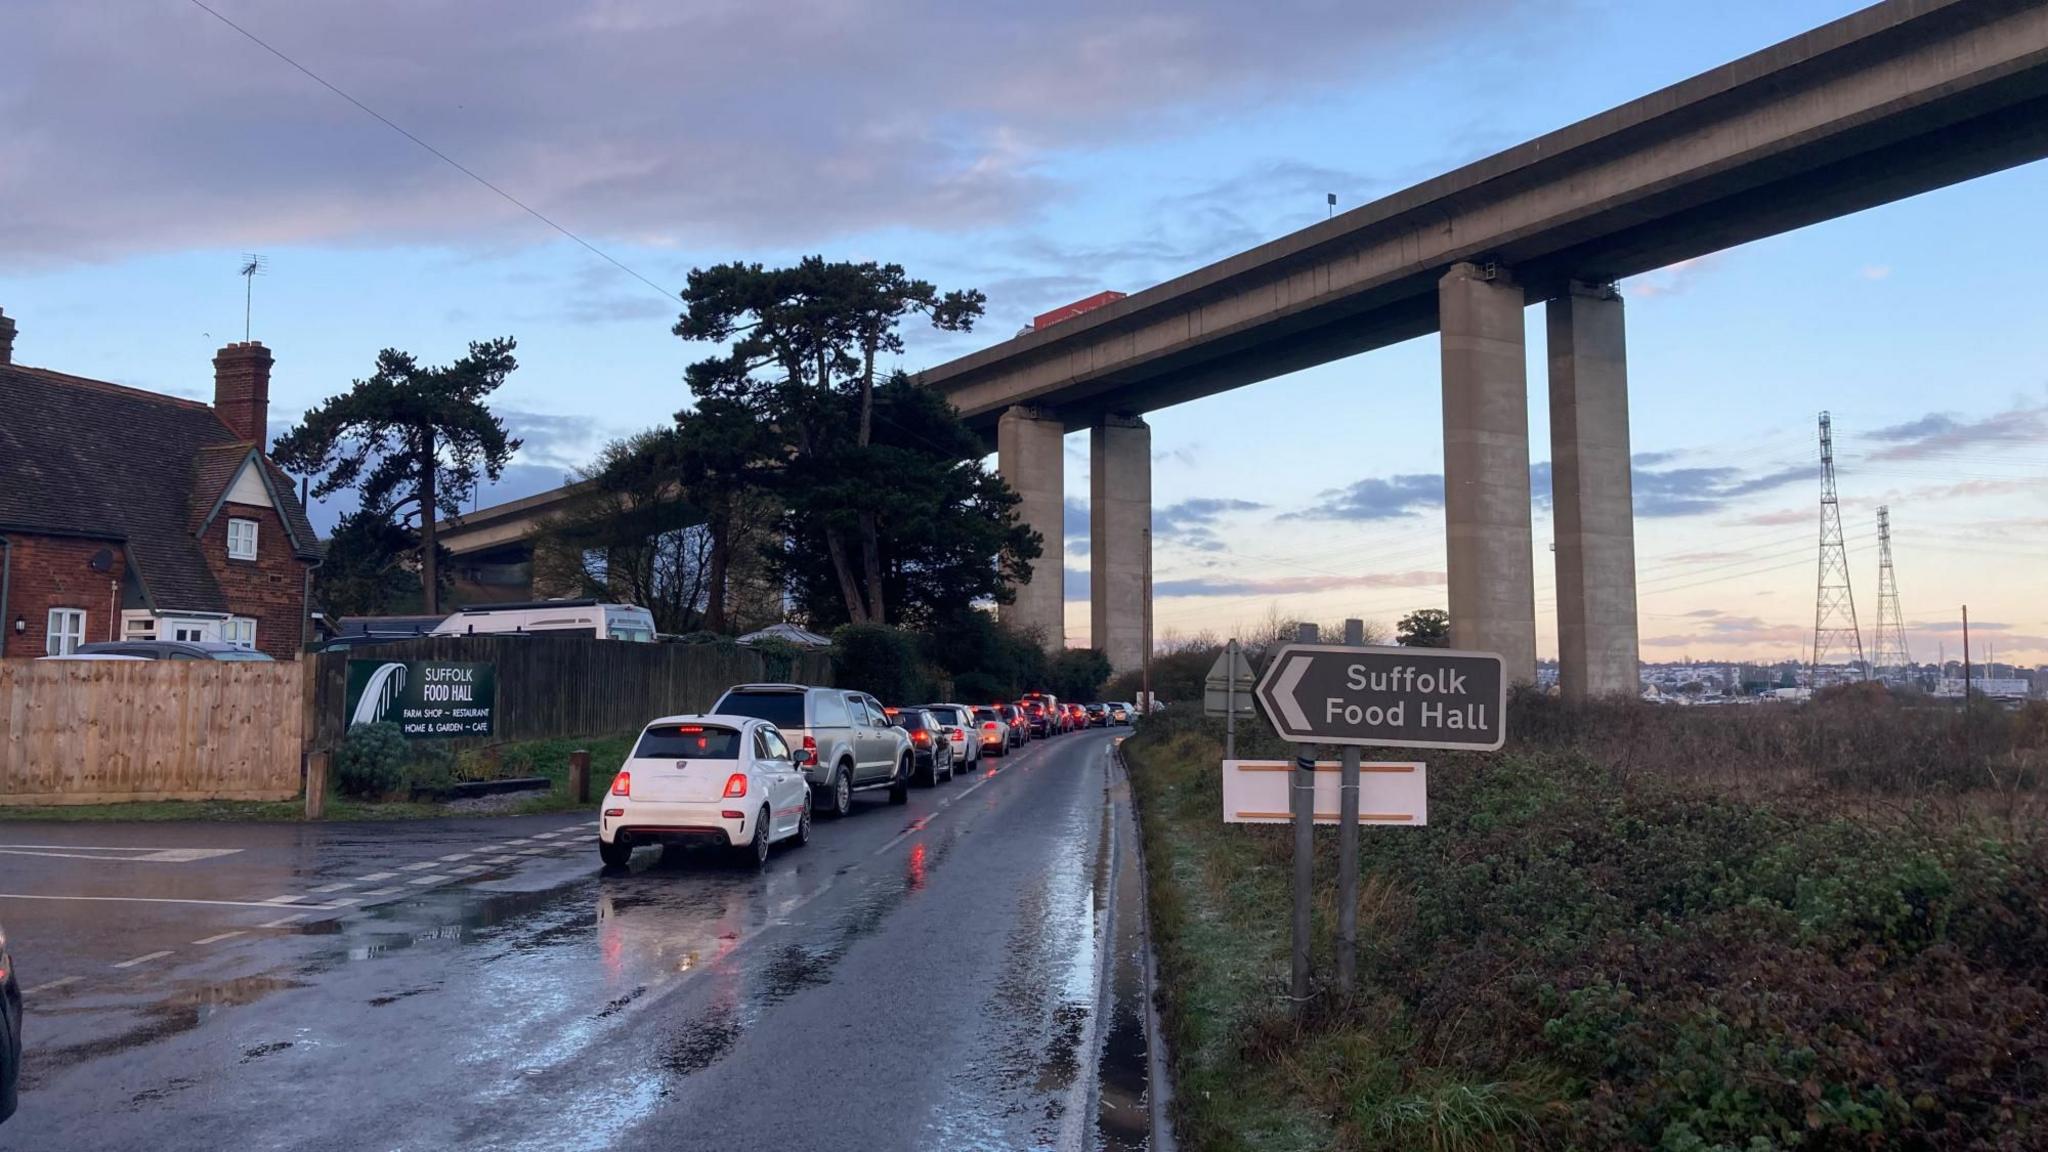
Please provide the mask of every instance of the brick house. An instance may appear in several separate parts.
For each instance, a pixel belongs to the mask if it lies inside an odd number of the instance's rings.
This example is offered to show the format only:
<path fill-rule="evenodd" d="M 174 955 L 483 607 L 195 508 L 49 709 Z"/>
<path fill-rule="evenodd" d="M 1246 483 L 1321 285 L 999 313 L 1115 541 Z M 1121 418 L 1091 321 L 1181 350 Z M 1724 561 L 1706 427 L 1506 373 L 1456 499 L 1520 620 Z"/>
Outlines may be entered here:
<path fill-rule="evenodd" d="M 213 405 L 13 363 L 14 322 L 0 313 L 0 657 L 32 657 L 65 652 L 84 642 L 135 638 L 221 640 L 291 660 L 307 639 L 309 586 L 321 549 L 290 479 L 264 454 L 271 354 L 258 342 L 228 344 L 215 357 Z"/>

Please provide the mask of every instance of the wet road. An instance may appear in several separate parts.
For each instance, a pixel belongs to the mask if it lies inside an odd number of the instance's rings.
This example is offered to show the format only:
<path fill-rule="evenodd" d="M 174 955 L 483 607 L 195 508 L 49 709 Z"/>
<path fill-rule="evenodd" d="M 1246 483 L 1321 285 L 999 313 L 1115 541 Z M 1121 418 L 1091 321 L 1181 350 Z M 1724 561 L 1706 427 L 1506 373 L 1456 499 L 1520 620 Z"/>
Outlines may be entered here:
<path fill-rule="evenodd" d="M 745 872 L 699 854 L 638 853 L 627 872 L 599 873 L 590 821 L 566 816 L 351 826 L 0 826 L 0 907 L 28 996 L 27 1054 L 21 1114 L 0 1128 L 0 1149 L 486 1149 L 1068 1149 L 1145 1147 L 1146 1059 L 1137 964 L 1136 865 L 1108 735 L 1095 731 L 1035 744 L 896 808 L 864 795 L 850 820 L 822 823 L 809 847 L 780 847 L 764 873 Z"/>

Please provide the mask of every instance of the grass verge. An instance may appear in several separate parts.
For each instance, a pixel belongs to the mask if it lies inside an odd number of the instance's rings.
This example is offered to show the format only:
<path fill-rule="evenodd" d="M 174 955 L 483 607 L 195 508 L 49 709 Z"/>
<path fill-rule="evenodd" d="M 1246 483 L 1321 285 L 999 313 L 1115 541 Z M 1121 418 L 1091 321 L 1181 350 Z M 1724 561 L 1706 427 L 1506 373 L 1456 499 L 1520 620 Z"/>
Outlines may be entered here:
<path fill-rule="evenodd" d="M 1721 1150 L 2048 1147 L 2048 845 L 2037 831 L 1970 816 L 1971 807 L 1893 795 L 1885 817 L 1844 817 L 1839 805 L 1732 799 L 1621 771 L 1571 748 L 1522 739 L 1497 757 L 1431 757 L 1431 827 L 1368 829 L 1362 839 L 1359 993 L 1345 1002 L 1326 989 L 1299 1015 L 1287 1001 L 1288 830 L 1220 824 L 1220 733 L 1212 723 L 1171 714 L 1149 719 L 1125 745 L 1145 837 L 1164 1014 L 1176 1065 L 1179 1133 L 1190 1150 L 1571 1148 Z M 1318 832 L 1315 970 L 1327 976 L 1336 911 L 1333 828 Z M 1240 754 L 1272 755 L 1254 734 Z"/>

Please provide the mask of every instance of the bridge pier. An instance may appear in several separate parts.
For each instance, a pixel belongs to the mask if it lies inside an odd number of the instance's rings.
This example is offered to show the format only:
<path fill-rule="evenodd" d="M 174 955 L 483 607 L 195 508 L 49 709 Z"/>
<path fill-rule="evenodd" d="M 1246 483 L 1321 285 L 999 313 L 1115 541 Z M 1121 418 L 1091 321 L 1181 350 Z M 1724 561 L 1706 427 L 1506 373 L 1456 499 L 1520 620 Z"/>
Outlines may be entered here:
<path fill-rule="evenodd" d="M 1092 646 L 1102 651 L 1118 673 L 1140 667 L 1150 640 L 1151 442 L 1149 425 L 1139 417 L 1111 416 L 1100 417 L 1091 429 L 1091 611 Z"/>
<path fill-rule="evenodd" d="M 1452 647 L 1498 652 L 1511 683 L 1534 682 L 1536 658 L 1524 320 L 1525 294 L 1505 268 L 1460 262 L 1439 280 L 1450 635 Z"/>
<path fill-rule="evenodd" d="M 1018 404 L 1003 411 L 997 426 L 998 471 L 1020 498 L 1018 509 L 1022 522 L 1042 536 L 1042 554 L 1033 564 L 1033 579 L 1017 588 L 1014 602 L 999 609 L 1002 620 L 1036 636 L 1047 650 L 1057 652 L 1065 645 L 1064 494 L 1064 425 L 1054 412 Z"/>
<path fill-rule="evenodd" d="M 1572 283 L 1568 294 L 1547 302 L 1550 412 L 1561 696 L 1568 701 L 1639 692 L 1638 637 L 1624 314 L 1622 299 L 1612 286 Z"/>

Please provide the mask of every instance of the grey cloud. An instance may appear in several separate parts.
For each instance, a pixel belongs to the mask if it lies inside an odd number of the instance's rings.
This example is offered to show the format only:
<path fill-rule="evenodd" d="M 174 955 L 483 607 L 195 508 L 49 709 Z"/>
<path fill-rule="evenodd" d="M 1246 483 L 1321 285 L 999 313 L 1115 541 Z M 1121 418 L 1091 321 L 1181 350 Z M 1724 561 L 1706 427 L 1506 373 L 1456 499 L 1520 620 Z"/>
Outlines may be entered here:
<path fill-rule="evenodd" d="M 560 223 L 597 240 L 660 247 L 693 243 L 798 245 L 874 228 L 962 229 L 1025 220 L 1059 188 L 1042 167 L 1049 155 L 1156 131 L 1163 117 L 1293 98 L 1428 57 L 1425 46 L 1515 10 L 1506 0 L 1230 3 L 1223 0 L 1147 0 L 1110 7 L 1068 0 L 1019 7 L 863 0 L 770 8 L 734 3 L 680 5 L 649 0 L 516 0 L 490 8 L 366 0 L 350 5 L 239 5 L 227 11 L 254 34 Z M 10 56 L 28 65 L 0 72 L 0 104 L 11 126 L 0 142 L 0 256 L 15 262 L 112 258 L 139 251 L 293 244 L 555 242 L 549 230 L 191 5 L 29 0 L 8 10 Z M 1331 177 L 1301 165 L 1269 171 L 1272 187 Z"/>
<path fill-rule="evenodd" d="M 1090 509 L 1083 501 L 1068 496 L 1063 504 L 1063 532 L 1065 553 L 1075 556 L 1088 556 L 1092 548 Z"/>
<path fill-rule="evenodd" d="M 2048 405 L 2030 407 L 2022 406 L 1976 420 L 1961 420 L 1948 413 L 1930 413 L 1915 420 L 1879 429 L 1867 435 L 1890 445 L 1869 454 L 1869 461 L 1899 461 L 1916 459 L 1986 445 L 2032 445 L 2048 438 Z"/>
<path fill-rule="evenodd" d="M 1716 512 L 1736 500 L 1817 476 L 1817 467 L 1800 465 L 1754 475 L 1733 467 L 1701 467 L 1658 469 L 1649 465 L 1673 460 L 1682 453 L 1671 451 L 1639 454 L 1632 458 L 1633 508 L 1640 518 L 1671 518 Z M 1548 510 L 1552 507 L 1554 478 L 1552 463 L 1544 460 L 1531 466 L 1532 501 L 1537 508 Z"/>
<path fill-rule="evenodd" d="M 1333 489 L 1322 493 L 1318 503 L 1307 509 L 1286 514 L 1286 519 L 1322 519 L 1369 521 L 1402 518 L 1417 515 L 1423 509 L 1443 507 L 1443 478 L 1441 474 L 1400 474 L 1385 478 L 1365 478 L 1341 489 Z"/>
<path fill-rule="evenodd" d="M 1068 567 L 1064 569 L 1063 598 L 1067 600 L 1089 600 L 1092 594 L 1090 571 Z"/>
<path fill-rule="evenodd" d="M 1231 498 L 1194 498 L 1154 510 L 1152 519 L 1155 537 L 1201 551 L 1221 552 L 1227 545 L 1216 530 L 1221 520 L 1231 514 L 1263 510 L 1268 506 L 1258 502 Z"/>
<path fill-rule="evenodd" d="M 1155 598 L 1190 598 L 1224 596 L 1281 596 L 1365 588 L 1414 588 L 1442 586 L 1446 577 L 1443 571 L 1409 571 L 1393 573 L 1367 573 L 1354 576 L 1316 575 L 1273 578 L 1184 578 L 1154 582 Z"/>

